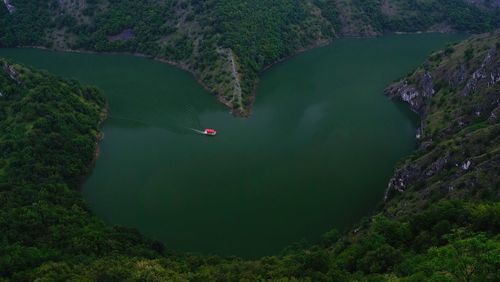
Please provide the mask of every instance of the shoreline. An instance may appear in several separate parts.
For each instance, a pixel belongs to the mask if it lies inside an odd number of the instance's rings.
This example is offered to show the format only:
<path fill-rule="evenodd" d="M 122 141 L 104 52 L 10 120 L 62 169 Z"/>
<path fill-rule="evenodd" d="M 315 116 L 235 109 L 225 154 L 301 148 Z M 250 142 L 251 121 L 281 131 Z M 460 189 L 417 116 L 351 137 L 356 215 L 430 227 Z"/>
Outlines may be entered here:
<path fill-rule="evenodd" d="M 386 33 L 380 33 L 373 36 L 353 36 L 335 35 L 331 38 L 325 38 L 318 40 L 312 44 L 301 48 L 282 58 L 270 64 L 263 66 L 263 68 L 257 72 L 257 77 L 254 83 L 253 88 L 250 92 L 250 103 L 243 111 L 239 110 L 235 111 L 231 104 L 219 94 L 213 92 L 205 82 L 186 64 L 166 59 L 159 56 L 149 55 L 137 52 L 121 51 L 102 52 L 83 49 L 55 48 L 51 48 L 43 46 L 23 46 L 11 47 L 14 48 L 30 48 L 54 52 L 62 52 L 82 54 L 105 55 L 125 55 L 148 59 L 170 65 L 179 68 L 180 70 L 188 72 L 203 89 L 216 98 L 216 100 L 227 108 L 232 116 L 239 118 L 247 118 L 251 116 L 253 106 L 256 96 L 256 91 L 262 75 L 271 68 L 284 62 L 302 53 L 333 44 L 338 39 L 351 38 L 355 39 L 370 38 L 375 38 L 386 35 L 400 35 L 423 34 L 437 33 L 442 34 L 453 34 L 458 32 L 451 30 L 452 31 L 433 30 L 409 32 L 398 31 Z"/>
<path fill-rule="evenodd" d="M 126 52 L 100 52 L 81 49 L 55 48 L 49 48 L 42 46 L 21 46 L 13 48 L 30 48 L 53 52 L 62 52 L 82 54 L 105 55 L 125 55 L 148 59 L 173 66 L 189 73 L 202 88 L 217 99 L 217 101 L 229 109 L 229 113 L 234 117 L 239 118 L 249 118 L 252 112 L 253 104 L 255 100 L 257 87 L 260 82 L 260 76 L 273 67 L 282 63 L 302 53 L 319 48 L 328 46 L 334 43 L 336 39 L 353 38 L 368 38 L 361 36 L 357 37 L 341 36 L 337 36 L 330 39 L 325 39 L 319 40 L 310 45 L 299 49 L 291 54 L 263 67 L 257 74 L 257 78 L 254 82 L 254 86 L 252 90 L 250 106 L 243 111 L 234 111 L 230 104 L 219 95 L 212 92 L 206 84 L 197 76 L 195 72 L 188 67 L 188 65 L 158 57 L 153 56 L 140 53 Z M 100 144 L 104 138 L 104 133 L 102 130 L 102 125 L 107 119 L 109 111 L 109 105 L 106 100 L 106 104 L 101 114 L 101 118 L 97 125 L 98 134 L 95 142 L 96 146 L 92 161 L 89 165 L 87 172 L 80 179 L 78 189 L 82 189 L 84 183 L 91 174 L 100 155 Z M 397 35 L 426 34 L 433 33 L 448 34 L 452 34 L 457 32 L 443 32 L 428 30 L 430 31 L 402 32 L 395 32 L 376 35 L 369 38 L 374 38 L 386 35 Z M 419 114 L 419 119 L 423 118 Z"/>
<path fill-rule="evenodd" d="M 308 46 L 300 48 L 291 54 L 263 67 L 257 74 L 258 77 L 255 82 L 252 90 L 250 99 L 251 101 L 250 105 L 243 111 L 234 111 L 231 104 L 220 96 L 219 94 L 213 92 L 197 75 L 194 70 L 190 69 L 188 65 L 163 58 L 156 56 L 135 52 L 123 51 L 101 52 L 82 49 L 56 48 L 51 48 L 43 46 L 24 46 L 10 47 L 13 48 L 29 48 L 53 52 L 61 52 L 81 54 L 104 55 L 125 55 L 148 59 L 176 67 L 183 71 L 188 72 L 203 89 L 216 98 L 217 101 L 229 109 L 229 113 L 233 116 L 239 118 L 247 118 L 251 116 L 253 105 L 255 99 L 257 87 L 260 81 L 260 76 L 264 74 L 269 69 L 276 65 L 283 63 L 283 62 L 300 54 L 314 49 L 327 46 L 333 43 L 335 39 L 341 38 L 339 37 L 335 37 L 330 39 L 322 39 Z"/>
<path fill-rule="evenodd" d="M 97 135 L 94 141 L 95 147 L 93 155 L 91 162 L 87 165 L 86 171 L 80 178 L 77 188 L 80 192 L 83 188 L 83 185 L 92 174 L 95 168 L 95 166 L 100 155 L 100 144 L 104 138 L 104 132 L 102 128 L 103 123 L 107 120 L 109 111 L 109 106 L 107 100 L 106 103 L 100 114 L 100 118 L 96 126 L 97 131 Z"/>
<path fill-rule="evenodd" d="M 94 51 L 82 49 L 55 48 L 50 48 L 42 46 L 19 46 L 17 47 L 9 47 L 12 48 L 29 48 L 47 51 L 52 52 L 61 52 L 81 54 L 104 55 L 124 55 L 147 59 L 170 65 L 175 67 L 190 74 L 194 78 L 197 83 L 201 85 L 203 89 L 213 96 L 218 97 L 218 95 L 214 94 L 204 82 L 198 77 L 194 71 L 189 68 L 187 64 L 180 63 L 159 57 L 136 52 L 123 51 L 105 52 Z M 224 104 L 221 100 L 220 102 Z"/>
<path fill-rule="evenodd" d="M 207 90 L 206 85 L 201 82 L 194 73 L 185 65 L 174 62 L 164 59 L 138 53 L 124 52 L 98 52 L 83 50 L 73 50 L 69 49 L 63 50 L 53 49 L 37 46 L 39 47 L 24 47 L 51 51 L 59 51 L 73 53 L 104 55 L 127 55 L 154 60 L 180 68 L 182 70 L 189 72 L 202 87 Z M 95 142 L 95 151 L 93 155 L 93 158 L 81 180 L 77 190 L 81 191 L 85 182 L 92 174 L 97 161 L 100 156 L 100 144 L 104 138 L 104 132 L 102 129 L 102 124 L 107 120 L 109 111 L 109 106 L 107 102 L 101 113 L 101 117 L 97 125 L 98 134 L 97 134 Z M 260 80 L 260 76 L 270 69 L 274 66 L 285 62 L 289 59 L 308 51 L 318 48 L 329 46 L 335 42 L 337 38 L 329 40 L 321 40 L 309 46 L 302 48 L 291 54 L 271 64 L 267 65 L 259 72 L 252 91 L 251 99 L 251 104 L 252 106 L 256 95 L 256 91 Z M 238 115 L 232 112 L 232 115 L 236 117 L 249 117 L 251 112 L 252 107 L 248 107 L 248 116 L 244 115 Z M 374 207 L 374 209 L 368 213 L 368 217 L 380 208 L 378 207 Z M 377 202 L 377 205 L 384 205 L 385 201 L 384 200 Z M 219 100 L 219 97 L 216 95 L 218 101 L 229 107 L 229 105 Z M 353 228 L 346 228 L 346 230 L 350 230 Z M 414 33 L 418 35 L 422 33 Z M 416 151 L 414 150 L 410 155 Z"/>

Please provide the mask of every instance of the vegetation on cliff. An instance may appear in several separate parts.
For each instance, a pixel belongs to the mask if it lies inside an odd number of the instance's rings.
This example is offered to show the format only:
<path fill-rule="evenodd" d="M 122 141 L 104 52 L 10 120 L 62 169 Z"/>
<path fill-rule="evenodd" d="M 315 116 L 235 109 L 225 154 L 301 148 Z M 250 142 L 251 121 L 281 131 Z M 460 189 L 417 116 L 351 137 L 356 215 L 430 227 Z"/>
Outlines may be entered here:
<path fill-rule="evenodd" d="M 4 5 L 0 5 L 0 46 L 40 46 L 59 49 L 73 49 L 103 52 L 126 52 L 139 53 L 174 63 L 189 71 L 236 114 L 245 115 L 249 114 L 258 75 L 265 67 L 306 48 L 327 42 L 337 36 L 371 36 L 387 32 L 408 32 L 434 30 L 441 31 L 465 31 L 476 32 L 489 30 L 500 26 L 500 14 L 497 3 L 488 1 L 442 0 L 421 1 L 405 0 L 212 0 L 205 1 L 191 0 L 90 0 L 80 1 L 12 0 L 15 11 L 10 13 Z"/>
<path fill-rule="evenodd" d="M 105 104 L 98 90 L 0 59 L 0 231 L 0 276 L 7 280 L 44 281 L 89 280 L 110 281 L 254 281 L 258 280 L 367 281 L 496 281 L 500 275 L 500 226 L 499 181 L 497 173 L 499 169 L 500 59 L 497 50 L 500 46 L 500 31 L 474 37 L 430 56 L 424 65 L 406 78 L 388 88 L 388 93 L 409 103 L 421 115 L 420 148 L 399 165 L 389 186 L 386 200 L 375 215 L 366 218 L 344 235 L 333 230 L 324 235 L 320 244 L 311 247 L 291 246 L 278 255 L 251 261 L 234 258 L 168 253 L 162 244 L 147 240 L 134 230 L 118 227 L 108 227 L 92 215 L 85 206 L 77 189 L 82 176 L 87 173 L 94 157 L 98 135 L 98 127 Z"/>
<path fill-rule="evenodd" d="M 395 177 L 391 180 L 387 196 L 396 198 L 391 206 L 395 213 L 404 212 L 408 213 L 428 204 L 432 199 L 449 198 L 453 199 L 482 200 L 489 199 L 497 202 L 500 198 L 500 177 L 497 172 L 500 167 L 500 62 L 499 58 L 500 32 L 497 31 L 491 35 L 476 36 L 460 44 L 445 49 L 432 55 L 423 66 L 410 76 L 388 88 L 387 92 L 391 95 L 408 102 L 415 111 L 419 112 L 422 117 L 421 127 L 419 131 L 419 148 L 413 156 L 405 161 L 398 167 Z M 394 208 L 399 203 L 404 203 L 405 208 Z M 413 193 L 399 193 L 409 190 Z"/>

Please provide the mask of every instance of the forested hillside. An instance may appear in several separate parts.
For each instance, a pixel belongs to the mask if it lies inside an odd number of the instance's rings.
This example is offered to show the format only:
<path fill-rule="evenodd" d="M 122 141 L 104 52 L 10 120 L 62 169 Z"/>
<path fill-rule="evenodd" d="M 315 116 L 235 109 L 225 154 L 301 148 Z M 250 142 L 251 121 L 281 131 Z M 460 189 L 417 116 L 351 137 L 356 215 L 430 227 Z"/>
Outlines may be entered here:
<path fill-rule="evenodd" d="M 95 280 L 100 281 L 256 281 L 260 280 L 353 281 L 497 281 L 500 276 L 500 208 L 499 200 L 500 70 L 500 31 L 489 34 L 479 35 L 431 55 L 421 68 L 386 90 L 389 95 L 407 102 L 421 117 L 422 123 L 419 136 L 419 149 L 399 165 L 388 187 L 386 200 L 374 215 L 367 217 L 345 234 L 332 231 L 324 235 L 321 243 L 315 246 L 291 246 L 278 255 L 250 261 L 234 258 L 169 253 L 167 246 L 147 240 L 134 230 L 104 225 L 89 212 L 78 191 L 81 177 L 87 174 L 95 156 L 99 132 L 98 127 L 104 116 L 105 103 L 98 90 L 0 59 L 0 225 L 0 280 L 31 281 Z"/>
<path fill-rule="evenodd" d="M 107 253 L 139 254 L 148 256 L 154 252 L 151 248 L 152 243 L 143 241 L 136 231 L 106 227 L 103 223 L 91 216 L 79 193 L 78 189 L 83 177 L 89 173 L 96 154 L 97 142 L 100 135 L 98 126 L 105 116 L 105 100 L 95 88 L 83 86 L 77 82 L 65 80 L 0 59 L 0 252 L 0 277 L 10 277 L 31 268 L 35 268 L 48 261 L 68 260 L 101 255 Z"/>
<path fill-rule="evenodd" d="M 82 50 L 102 52 L 124 52 L 139 53 L 173 63 L 193 73 L 200 82 L 238 115 L 249 115 L 259 72 L 268 66 L 301 50 L 326 43 L 338 36 L 373 36 L 387 32 L 448 31 L 483 32 L 500 26 L 499 1 L 437 0 L 422 1 L 410 0 L 181 0 L 60 0 L 56 1 L 40 0 L 8 0 L 9 5 L 0 5 L 0 46 L 41 46 L 49 48 Z"/>

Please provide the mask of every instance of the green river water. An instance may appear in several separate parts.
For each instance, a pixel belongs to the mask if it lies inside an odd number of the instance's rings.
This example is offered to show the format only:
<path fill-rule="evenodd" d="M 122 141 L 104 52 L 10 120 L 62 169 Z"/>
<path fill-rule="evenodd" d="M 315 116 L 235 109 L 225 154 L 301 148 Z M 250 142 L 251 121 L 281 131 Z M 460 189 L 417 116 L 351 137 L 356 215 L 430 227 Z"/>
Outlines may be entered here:
<path fill-rule="evenodd" d="M 429 53 L 463 37 L 458 35 L 423 34 L 419 35 L 389 36 L 373 39 L 342 39 L 329 46 L 304 53 L 273 67 L 262 75 L 251 117 L 246 119 L 233 117 L 187 73 L 165 64 L 142 58 L 123 55 L 96 55 L 54 52 L 29 49 L 0 49 L 0 56 L 97 86 L 102 89 L 110 105 L 109 117 L 103 127 L 105 137 L 100 146 L 100 156 L 93 171 L 82 188 L 83 196 L 94 213 L 108 223 L 138 228 L 146 236 L 159 240 L 172 250 L 252 257 L 276 253 L 288 245 L 303 239 L 315 242 L 330 228 L 344 229 L 373 210 L 380 201 L 397 161 L 412 152 L 415 146 L 416 116 L 404 105 L 392 102 L 383 95 L 383 89 L 392 81 L 406 74 L 422 62 Z M 207 127 L 215 128 L 219 135 L 211 138 L 197 134 L 188 128 L 201 129 Z"/>

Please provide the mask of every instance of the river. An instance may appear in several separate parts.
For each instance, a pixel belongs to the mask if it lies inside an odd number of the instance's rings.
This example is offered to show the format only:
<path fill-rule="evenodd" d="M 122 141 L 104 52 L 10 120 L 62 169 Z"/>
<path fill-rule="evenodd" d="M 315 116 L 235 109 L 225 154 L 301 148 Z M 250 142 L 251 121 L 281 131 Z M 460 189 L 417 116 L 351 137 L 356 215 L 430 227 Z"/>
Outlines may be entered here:
<path fill-rule="evenodd" d="M 422 62 L 429 53 L 463 37 L 457 35 L 422 34 L 364 39 L 342 39 L 329 46 L 303 53 L 271 68 L 262 75 L 251 117 L 246 119 L 233 117 L 187 73 L 165 64 L 147 59 L 123 55 L 97 55 L 55 52 L 30 49 L 0 49 L 0 56 L 11 59 L 67 77 L 98 86 L 109 100 L 110 114 L 103 127 L 105 137 L 100 146 L 100 155 L 95 168 L 82 189 L 83 196 L 94 213 L 107 223 L 135 227 L 148 237 L 159 240 L 172 250 L 254 257 L 276 253 L 291 243 L 305 239 L 316 243 L 322 234 L 332 228 L 344 229 L 372 211 L 381 200 L 396 163 L 415 148 L 416 116 L 404 105 L 390 101 L 383 94 L 383 89 L 392 81 L 406 74 Z M 190 129 L 216 128 L 217 137 L 205 137 Z"/>

